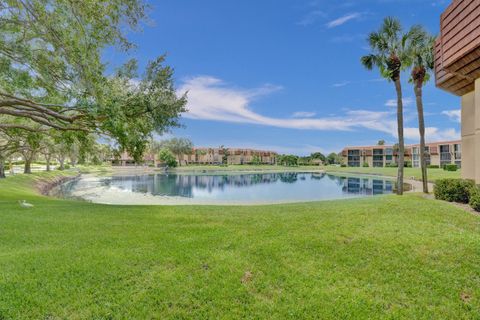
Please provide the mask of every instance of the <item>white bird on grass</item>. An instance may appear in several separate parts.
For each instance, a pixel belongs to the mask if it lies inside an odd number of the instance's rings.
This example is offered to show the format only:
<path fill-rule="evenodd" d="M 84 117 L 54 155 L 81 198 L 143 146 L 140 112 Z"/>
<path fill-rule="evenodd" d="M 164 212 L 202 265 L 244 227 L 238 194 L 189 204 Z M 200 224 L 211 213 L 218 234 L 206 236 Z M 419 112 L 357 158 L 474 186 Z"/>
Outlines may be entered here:
<path fill-rule="evenodd" d="M 19 203 L 21 207 L 26 208 L 33 208 L 34 206 L 35 205 L 26 202 L 26 200 L 20 200 Z"/>

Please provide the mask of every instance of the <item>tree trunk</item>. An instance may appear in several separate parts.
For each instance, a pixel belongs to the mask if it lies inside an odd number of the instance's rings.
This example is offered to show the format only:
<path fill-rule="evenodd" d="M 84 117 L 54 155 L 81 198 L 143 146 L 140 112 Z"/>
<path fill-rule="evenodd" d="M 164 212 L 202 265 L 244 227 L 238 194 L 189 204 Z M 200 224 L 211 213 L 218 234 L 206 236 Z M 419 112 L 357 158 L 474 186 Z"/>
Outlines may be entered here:
<path fill-rule="evenodd" d="M 414 89 L 415 91 L 416 100 L 418 115 L 419 126 L 420 142 L 420 160 L 422 176 L 423 192 L 428 194 L 428 183 L 427 170 L 425 148 L 425 127 L 423 107 L 422 89 L 423 83 L 423 79 L 416 82 Z"/>
<path fill-rule="evenodd" d="M 25 174 L 31 174 L 31 160 L 25 160 L 24 171 Z"/>
<path fill-rule="evenodd" d="M 65 168 L 64 164 L 65 160 L 64 159 L 60 159 L 59 162 L 60 163 L 59 170 L 64 170 Z"/>
<path fill-rule="evenodd" d="M 404 156 L 405 152 L 404 139 L 403 114 L 403 108 L 402 91 L 401 84 L 399 76 L 395 81 L 395 85 L 397 96 L 397 115 L 398 137 L 399 146 L 398 155 L 398 161 L 397 184 L 397 195 L 403 195 L 404 168 Z"/>
<path fill-rule="evenodd" d="M 3 159 L 0 159 L 0 179 L 6 178 L 5 169 L 5 163 Z"/>
<path fill-rule="evenodd" d="M 14 173 L 14 168 L 13 163 L 11 159 L 9 159 L 9 166 L 10 174 L 13 175 L 14 175 L 15 171 Z"/>
<path fill-rule="evenodd" d="M 51 171 L 50 164 L 50 156 L 46 156 L 45 158 L 46 162 L 46 170 L 47 172 Z"/>

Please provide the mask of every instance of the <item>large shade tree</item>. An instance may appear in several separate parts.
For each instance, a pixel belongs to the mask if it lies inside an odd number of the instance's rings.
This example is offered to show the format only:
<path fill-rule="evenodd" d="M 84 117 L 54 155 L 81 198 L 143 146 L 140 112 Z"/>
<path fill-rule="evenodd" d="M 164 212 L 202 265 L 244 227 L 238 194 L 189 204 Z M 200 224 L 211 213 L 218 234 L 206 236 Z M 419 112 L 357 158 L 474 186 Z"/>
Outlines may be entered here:
<path fill-rule="evenodd" d="M 105 48 L 112 47 L 127 51 L 134 46 L 123 36 L 126 29 L 138 29 L 145 18 L 146 4 L 141 0 L 97 0 L 79 1 L 57 0 L 13 0 L 0 2 L 0 130 L 17 129 L 40 132 L 51 129 L 63 131 L 80 131 L 113 137 L 121 149 L 128 151 L 136 160 L 141 158 L 152 132 L 161 134 L 170 127 L 178 125 L 179 114 L 185 111 L 186 97 L 177 97 L 173 84 L 173 70 L 164 64 L 164 56 L 160 57 L 149 63 L 143 75 L 138 75 L 136 60 L 131 60 L 113 74 L 106 74 L 106 66 L 100 57 Z"/>
<path fill-rule="evenodd" d="M 361 62 L 369 71 L 376 67 L 380 70 L 381 76 L 394 83 L 397 97 L 397 119 L 398 141 L 398 163 L 397 186 L 397 195 L 403 195 L 404 166 L 404 154 L 405 150 L 404 139 L 403 102 L 401 79 L 401 73 L 411 65 L 411 57 L 409 54 L 409 48 L 416 40 L 415 33 L 413 29 L 408 32 L 404 33 L 399 20 L 391 17 L 386 17 L 378 31 L 370 33 L 368 37 L 371 53 L 361 58 Z"/>
<path fill-rule="evenodd" d="M 414 42 L 410 48 L 410 52 L 413 63 L 411 73 L 411 81 L 413 85 L 416 101 L 418 115 L 420 142 L 420 161 L 422 174 L 423 190 L 424 193 L 428 193 L 428 182 L 426 156 L 425 127 L 423 101 L 423 86 L 429 81 L 431 72 L 434 70 L 434 53 L 435 37 L 428 34 L 428 32 L 421 27 L 417 27 L 416 34 L 418 38 L 418 41 Z"/>

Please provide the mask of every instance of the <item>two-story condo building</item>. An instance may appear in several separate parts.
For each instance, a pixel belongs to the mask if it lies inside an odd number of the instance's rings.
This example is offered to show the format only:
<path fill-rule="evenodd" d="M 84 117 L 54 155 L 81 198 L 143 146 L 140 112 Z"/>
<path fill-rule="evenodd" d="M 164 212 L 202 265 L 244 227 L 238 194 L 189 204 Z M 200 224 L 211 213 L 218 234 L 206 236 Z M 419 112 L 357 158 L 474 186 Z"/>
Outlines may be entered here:
<path fill-rule="evenodd" d="M 480 2 L 471 0 L 454 0 L 441 16 L 440 23 L 440 34 L 436 42 L 435 57 L 436 86 L 461 97 L 461 113 L 463 154 L 462 173 L 463 178 L 473 179 L 480 184 Z"/>
<path fill-rule="evenodd" d="M 274 165 L 276 162 L 277 153 L 272 151 L 249 149 L 227 148 L 227 163 L 233 165 L 251 164 L 254 163 Z M 218 148 L 193 148 L 191 153 L 180 155 L 177 160 L 180 165 L 199 164 L 222 164 L 224 156 L 224 149 Z M 111 159 L 112 166 L 133 166 L 140 165 L 157 166 L 161 163 L 155 154 L 145 154 L 143 163 L 137 164 L 128 153 L 124 152 L 117 158 Z"/>
<path fill-rule="evenodd" d="M 341 153 L 343 159 L 343 163 L 350 167 L 360 167 L 367 163 L 369 167 L 384 167 L 397 162 L 398 151 L 393 145 L 379 145 L 375 146 L 362 146 L 346 147 Z M 446 164 L 455 164 L 461 168 L 461 141 L 450 141 L 430 143 L 426 145 L 427 165 L 431 165 L 442 166 Z M 419 145 L 407 145 L 405 148 L 405 161 L 411 161 L 413 167 L 420 167 L 420 149 Z"/>

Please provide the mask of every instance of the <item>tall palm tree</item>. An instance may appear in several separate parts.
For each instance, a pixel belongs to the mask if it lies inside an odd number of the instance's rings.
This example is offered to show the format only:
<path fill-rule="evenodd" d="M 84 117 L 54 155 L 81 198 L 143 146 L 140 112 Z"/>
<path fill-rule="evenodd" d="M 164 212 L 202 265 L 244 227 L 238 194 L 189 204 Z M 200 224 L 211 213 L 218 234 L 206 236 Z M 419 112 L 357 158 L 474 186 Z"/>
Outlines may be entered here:
<path fill-rule="evenodd" d="M 395 84 L 397 99 L 397 116 L 398 138 L 398 162 L 397 185 L 397 194 L 402 196 L 403 192 L 404 168 L 404 155 L 405 151 L 404 140 L 403 109 L 403 103 L 401 79 L 401 72 L 411 65 L 411 57 L 409 54 L 409 50 L 412 34 L 411 32 L 403 33 L 400 21 L 392 17 L 386 17 L 378 31 L 370 33 L 368 39 L 371 50 L 370 54 L 362 57 L 361 62 L 368 70 L 372 70 L 375 66 L 379 69 L 382 76 Z"/>
<path fill-rule="evenodd" d="M 421 26 L 411 28 L 414 29 L 416 41 L 412 42 L 410 47 L 411 57 L 413 64 L 410 82 L 413 83 L 418 114 L 420 141 L 420 159 L 422 175 L 423 189 L 423 193 L 428 193 L 428 184 L 426 158 L 425 141 L 425 127 L 423 105 L 423 86 L 430 78 L 430 73 L 434 68 L 434 52 L 435 38 L 427 33 Z"/>

